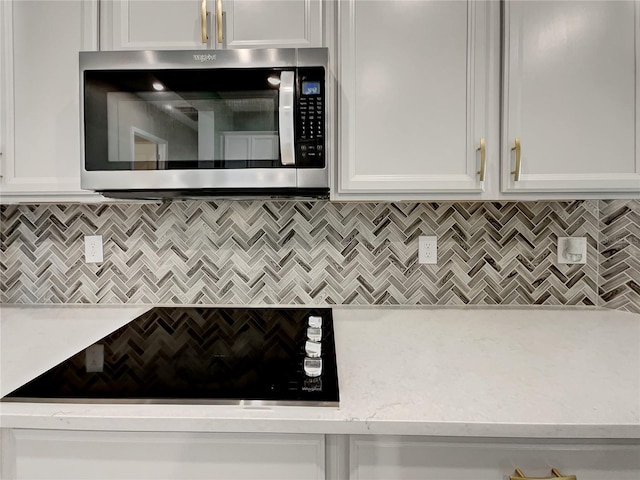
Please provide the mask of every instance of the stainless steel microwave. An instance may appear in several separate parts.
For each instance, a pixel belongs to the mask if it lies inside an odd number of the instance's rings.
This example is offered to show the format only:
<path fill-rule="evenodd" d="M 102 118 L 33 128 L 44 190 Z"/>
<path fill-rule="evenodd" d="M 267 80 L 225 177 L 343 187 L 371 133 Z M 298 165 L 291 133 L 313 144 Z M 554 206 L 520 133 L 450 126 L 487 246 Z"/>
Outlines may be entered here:
<path fill-rule="evenodd" d="M 80 52 L 82 153 L 81 187 L 115 198 L 164 199 L 191 197 L 327 197 L 329 192 L 327 122 L 329 99 L 327 93 L 327 74 L 328 52 L 327 48 L 171 51 Z"/>

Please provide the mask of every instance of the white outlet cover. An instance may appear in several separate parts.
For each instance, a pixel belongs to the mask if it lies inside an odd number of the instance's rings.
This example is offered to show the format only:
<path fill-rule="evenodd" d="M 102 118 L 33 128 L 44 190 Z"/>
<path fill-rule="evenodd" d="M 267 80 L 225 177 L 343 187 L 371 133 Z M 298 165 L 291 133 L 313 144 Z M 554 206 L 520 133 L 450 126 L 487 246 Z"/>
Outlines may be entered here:
<path fill-rule="evenodd" d="M 423 264 L 437 264 L 437 236 L 419 236 L 418 253 L 418 263 Z"/>
<path fill-rule="evenodd" d="M 94 235 L 92 236 L 85 236 L 85 263 L 99 263 L 103 262 L 103 250 L 102 235 Z"/>
<path fill-rule="evenodd" d="M 586 237 L 558 237 L 557 248 L 558 264 L 586 264 L 587 256 L 587 246 Z"/>

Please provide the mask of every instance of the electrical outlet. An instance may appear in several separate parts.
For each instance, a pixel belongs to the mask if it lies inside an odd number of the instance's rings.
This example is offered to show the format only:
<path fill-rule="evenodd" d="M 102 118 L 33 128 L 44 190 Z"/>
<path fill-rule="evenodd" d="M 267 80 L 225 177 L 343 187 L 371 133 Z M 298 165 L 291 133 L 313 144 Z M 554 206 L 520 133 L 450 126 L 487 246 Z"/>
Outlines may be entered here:
<path fill-rule="evenodd" d="M 103 252 L 102 235 L 94 235 L 92 236 L 85 236 L 85 263 L 99 263 L 103 262 Z"/>
<path fill-rule="evenodd" d="M 418 262 L 421 264 L 437 264 L 437 236 L 419 236 L 418 253 Z"/>

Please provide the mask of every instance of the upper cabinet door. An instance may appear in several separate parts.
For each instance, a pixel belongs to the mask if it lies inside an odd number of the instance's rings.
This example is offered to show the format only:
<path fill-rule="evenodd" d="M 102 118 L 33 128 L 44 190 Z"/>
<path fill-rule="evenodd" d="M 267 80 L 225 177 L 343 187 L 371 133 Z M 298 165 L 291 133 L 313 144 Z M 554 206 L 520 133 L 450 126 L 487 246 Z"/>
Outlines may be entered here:
<path fill-rule="evenodd" d="M 629 192 L 637 195 L 640 190 L 640 168 L 638 124 L 639 96 L 638 68 L 640 37 L 640 7 L 637 1 L 509 1 L 505 2 L 504 107 L 502 166 L 502 190 L 506 192 Z"/>
<path fill-rule="evenodd" d="M 497 104 L 497 97 L 490 99 L 492 67 L 498 63 L 489 46 L 499 35 L 498 25 L 491 27 L 490 2 L 470 1 L 397 0 L 390 2 L 358 0 L 340 1 L 338 46 L 339 56 L 338 76 L 342 85 L 339 98 L 339 170 L 337 198 L 355 198 L 369 200 L 434 198 L 434 193 L 473 193 L 479 198 L 487 187 L 479 172 L 482 168 L 479 146 L 484 145 L 487 163 L 492 155 L 497 158 L 497 135 L 491 136 L 490 102 Z"/>
<path fill-rule="evenodd" d="M 99 199 L 98 195 L 80 189 L 80 140 L 78 51 L 97 49 L 97 1 L 43 1 L 0 1 L 1 70 L 0 90 L 3 136 L 0 187 L 0 202 L 95 201 Z"/>
<path fill-rule="evenodd" d="M 323 46 L 322 35 L 322 21 L 321 0 L 218 0 L 222 5 L 222 35 L 217 39 L 223 48 L 266 48 L 289 47 L 318 47 Z"/>
<path fill-rule="evenodd" d="M 322 46 L 322 23 L 321 0 L 166 0 L 160 1 L 138 0 L 102 0 L 101 5 L 102 24 L 101 50 L 192 49 Z"/>
<path fill-rule="evenodd" d="M 160 1 L 138 0 L 101 0 L 101 50 L 196 49 L 214 48 L 214 22 L 211 8 L 216 6 L 214 0 L 164 0 Z"/>

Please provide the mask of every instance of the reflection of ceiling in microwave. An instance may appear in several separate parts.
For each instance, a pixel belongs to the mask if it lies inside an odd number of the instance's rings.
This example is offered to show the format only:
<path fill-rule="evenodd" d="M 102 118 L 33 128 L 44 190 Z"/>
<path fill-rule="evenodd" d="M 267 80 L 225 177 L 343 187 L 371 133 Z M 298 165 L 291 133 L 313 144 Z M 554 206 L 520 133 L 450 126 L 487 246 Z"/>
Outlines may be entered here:
<path fill-rule="evenodd" d="M 137 96 L 148 104 L 179 121 L 188 127 L 196 131 L 198 130 L 198 117 L 201 112 L 215 112 L 219 115 L 226 115 L 238 113 L 267 113 L 272 114 L 277 111 L 277 93 L 272 91 L 219 92 L 191 92 L 187 95 L 182 96 L 175 92 L 166 91 L 162 92 L 137 92 Z"/>
<path fill-rule="evenodd" d="M 271 98 L 229 98 L 223 100 L 227 107 L 233 112 L 275 112 L 275 99 Z"/>
<path fill-rule="evenodd" d="M 271 90 L 248 90 L 244 91 L 229 91 L 207 92 L 191 92 L 188 101 L 201 111 L 205 110 L 209 111 L 214 110 L 226 110 L 232 113 L 241 112 L 275 112 L 277 109 L 277 102 L 278 96 L 277 91 Z"/>
<path fill-rule="evenodd" d="M 165 92 L 137 92 L 138 96 L 148 102 L 154 104 L 164 103 L 183 113 L 190 119 L 197 121 L 197 111 L 244 112 L 275 112 L 277 108 L 277 93 L 272 91 L 217 92 L 189 92 L 189 95 L 167 91 Z"/>
<path fill-rule="evenodd" d="M 173 106 L 174 110 L 185 116 L 192 121 L 197 122 L 198 120 L 198 110 L 192 106 L 188 105 L 177 105 Z"/>

